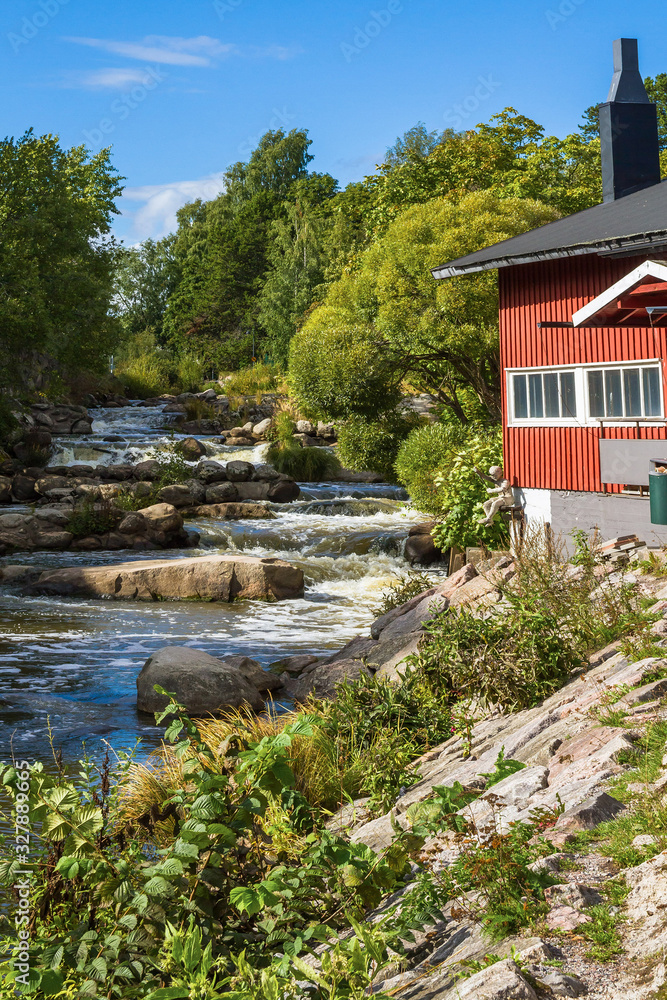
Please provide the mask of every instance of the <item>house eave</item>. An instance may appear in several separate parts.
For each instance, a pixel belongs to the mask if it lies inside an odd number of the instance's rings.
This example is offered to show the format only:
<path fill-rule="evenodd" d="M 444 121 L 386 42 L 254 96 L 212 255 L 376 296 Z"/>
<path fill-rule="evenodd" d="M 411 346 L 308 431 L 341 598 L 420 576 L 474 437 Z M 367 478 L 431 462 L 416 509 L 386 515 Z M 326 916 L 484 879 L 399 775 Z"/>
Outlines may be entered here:
<path fill-rule="evenodd" d="M 456 261 L 430 270 L 436 281 L 451 277 L 484 272 L 505 267 L 578 256 L 595 254 L 605 257 L 621 256 L 648 251 L 667 249 L 667 229 L 651 233 L 637 234 L 631 237 L 603 241 L 592 244 L 582 244 L 533 252 L 529 254 L 501 256 L 479 263 L 457 265 Z"/>

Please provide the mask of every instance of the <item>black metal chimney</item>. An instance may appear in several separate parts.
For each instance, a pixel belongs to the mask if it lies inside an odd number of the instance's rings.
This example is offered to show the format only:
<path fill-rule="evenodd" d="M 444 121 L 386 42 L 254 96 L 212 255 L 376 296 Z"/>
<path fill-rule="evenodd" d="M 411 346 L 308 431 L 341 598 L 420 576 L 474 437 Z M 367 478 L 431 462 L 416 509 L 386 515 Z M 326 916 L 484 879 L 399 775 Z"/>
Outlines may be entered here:
<path fill-rule="evenodd" d="M 659 141 L 656 105 L 650 102 L 639 69 L 637 39 L 619 39 L 614 42 L 614 74 L 607 101 L 599 106 L 599 112 L 604 202 L 616 200 L 634 192 L 660 183 Z"/>

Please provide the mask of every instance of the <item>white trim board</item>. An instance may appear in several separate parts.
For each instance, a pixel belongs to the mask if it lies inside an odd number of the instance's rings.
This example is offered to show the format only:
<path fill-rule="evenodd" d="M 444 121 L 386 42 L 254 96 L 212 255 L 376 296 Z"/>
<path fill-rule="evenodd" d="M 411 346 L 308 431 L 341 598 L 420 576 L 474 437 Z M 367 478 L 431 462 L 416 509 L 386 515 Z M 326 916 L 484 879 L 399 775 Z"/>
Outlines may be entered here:
<path fill-rule="evenodd" d="M 648 277 L 653 277 L 659 280 L 667 282 L 667 264 L 649 260 L 644 262 L 602 293 L 573 314 L 572 321 L 575 328 L 584 325 L 603 309 L 610 305 L 621 296 L 637 287 Z M 667 286 L 665 290 L 667 296 Z"/>

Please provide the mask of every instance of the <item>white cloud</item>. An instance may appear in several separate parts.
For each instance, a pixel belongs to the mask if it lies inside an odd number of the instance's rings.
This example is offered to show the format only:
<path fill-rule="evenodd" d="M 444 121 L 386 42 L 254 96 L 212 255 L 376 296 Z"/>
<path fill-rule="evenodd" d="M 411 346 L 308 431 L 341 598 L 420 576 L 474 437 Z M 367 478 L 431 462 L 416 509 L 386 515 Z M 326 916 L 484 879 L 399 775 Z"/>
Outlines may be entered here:
<path fill-rule="evenodd" d="M 106 68 L 72 78 L 68 86 L 81 86 L 94 89 L 100 88 L 111 89 L 129 89 L 137 85 L 145 85 L 151 82 L 149 74 L 144 70 L 129 68 Z"/>
<path fill-rule="evenodd" d="M 140 241 L 150 238 L 159 239 L 176 229 L 176 211 L 184 205 L 198 199 L 209 200 L 214 198 L 224 190 L 224 180 L 222 172 L 195 180 L 174 182 L 170 184 L 150 185 L 125 188 L 120 204 L 123 217 L 130 223 L 131 235 L 129 242 Z M 135 203 L 137 207 L 129 207 L 126 202 Z"/>
<path fill-rule="evenodd" d="M 185 66 L 207 67 L 212 65 L 214 60 L 238 53 L 237 47 L 232 44 L 223 44 L 220 40 L 206 36 L 189 38 L 153 35 L 145 37 L 140 43 L 136 43 L 84 37 L 69 37 L 64 40 L 76 44 L 99 49 L 109 53 L 140 61 Z"/>

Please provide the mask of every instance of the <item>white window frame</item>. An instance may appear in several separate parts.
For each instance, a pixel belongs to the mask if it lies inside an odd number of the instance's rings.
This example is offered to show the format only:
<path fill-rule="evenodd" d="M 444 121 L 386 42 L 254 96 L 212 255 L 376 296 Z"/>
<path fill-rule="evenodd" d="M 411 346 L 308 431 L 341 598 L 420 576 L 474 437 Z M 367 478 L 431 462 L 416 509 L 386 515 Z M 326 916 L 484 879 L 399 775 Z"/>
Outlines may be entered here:
<path fill-rule="evenodd" d="M 622 362 L 606 362 L 555 366 L 540 366 L 525 368 L 509 368 L 505 370 L 506 384 L 507 416 L 508 426 L 525 427 L 581 427 L 611 424 L 618 426 L 652 425 L 665 422 L 663 371 L 662 359 L 653 358 Z M 588 385 L 588 373 L 592 371 L 637 369 L 656 367 L 659 373 L 660 405 L 660 416 L 622 417 L 599 417 L 591 415 L 590 411 Z M 549 373 L 557 374 L 569 372 L 574 374 L 577 417 L 537 417 L 517 418 L 514 413 L 514 397 L 513 376 Z"/>

